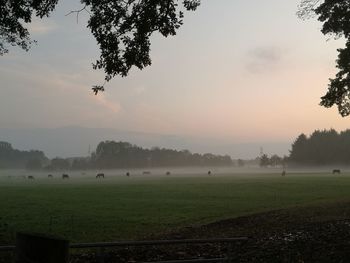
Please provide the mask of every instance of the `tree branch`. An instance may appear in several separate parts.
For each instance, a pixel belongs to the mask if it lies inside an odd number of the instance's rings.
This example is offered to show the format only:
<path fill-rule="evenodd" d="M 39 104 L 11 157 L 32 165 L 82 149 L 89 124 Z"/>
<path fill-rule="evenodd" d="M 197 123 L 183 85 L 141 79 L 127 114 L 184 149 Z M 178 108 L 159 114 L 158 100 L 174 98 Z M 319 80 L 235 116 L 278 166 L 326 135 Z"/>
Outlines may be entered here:
<path fill-rule="evenodd" d="M 82 11 L 86 11 L 88 14 L 92 14 L 87 10 L 87 5 L 85 5 L 85 6 L 78 10 L 73 10 L 66 14 L 65 16 L 68 16 L 74 13 L 76 13 L 76 16 L 77 22 L 78 24 L 79 15 Z"/>

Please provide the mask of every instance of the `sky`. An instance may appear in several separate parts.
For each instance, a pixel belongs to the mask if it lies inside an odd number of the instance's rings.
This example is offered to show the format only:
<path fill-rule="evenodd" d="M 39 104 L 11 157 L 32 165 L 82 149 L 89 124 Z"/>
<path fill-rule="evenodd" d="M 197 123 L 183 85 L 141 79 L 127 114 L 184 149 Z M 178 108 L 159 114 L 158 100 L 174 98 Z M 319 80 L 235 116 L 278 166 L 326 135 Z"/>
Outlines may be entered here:
<path fill-rule="evenodd" d="M 81 13 L 77 24 L 76 15 L 65 16 L 69 11 L 80 9 L 79 1 L 61 0 L 52 16 L 43 20 L 35 20 L 29 27 L 33 37 L 39 42 L 28 52 L 15 48 L 10 48 L 10 53 L 0 58 L 0 120 L 1 128 L 14 129 L 55 128 L 74 126 L 94 128 L 106 128 L 127 131 L 181 136 L 206 141 L 220 142 L 220 145 L 252 143 L 282 143 L 289 144 L 301 133 L 310 134 L 313 130 L 334 128 L 339 131 L 348 128 L 349 118 L 341 118 L 336 108 L 326 109 L 318 105 L 321 97 L 327 91 L 328 79 L 335 75 L 336 49 L 343 46 L 343 40 L 334 40 L 320 33 L 321 24 L 314 20 L 302 21 L 296 15 L 299 0 L 203 0 L 197 11 L 185 14 L 184 24 L 175 37 L 164 38 L 157 34 L 152 37 L 151 56 L 153 65 L 141 71 L 135 68 L 125 79 L 117 77 L 106 85 L 106 91 L 94 97 L 90 86 L 103 83 L 104 73 L 93 70 L 91 65 L 100 55 L 95 41 L 86 26 L 87 14 Z M 286 146 L 284 152 L 289 152 Z"/>

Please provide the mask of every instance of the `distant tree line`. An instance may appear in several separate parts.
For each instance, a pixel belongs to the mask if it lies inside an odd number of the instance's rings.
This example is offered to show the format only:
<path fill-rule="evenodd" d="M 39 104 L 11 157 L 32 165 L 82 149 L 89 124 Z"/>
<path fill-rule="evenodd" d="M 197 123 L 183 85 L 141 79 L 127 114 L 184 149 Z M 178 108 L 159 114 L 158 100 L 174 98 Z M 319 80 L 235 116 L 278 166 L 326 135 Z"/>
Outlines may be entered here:
<path fill-rule="evenodd" d="M 285 157 L 281 157 L 276 154 L 271 155 L 270 158 L 267 154 L 263 154 L 257 159 L 259 159 L 259 163 L 260 167 L 272 167 L 285 166 L 288 158 L 284 156 Z"/>
<path fill-rule="evenodd" d="M 340 164 L 350 164 L 350 130 L 346 130 L 339 133 L 333 129 L 328 130 L 317 130 L 312 133 L 309 137 L 304 134 L 299 135 L 292 145 L 292 148 L 290 152 L 289 162 L 292 163 L 306 165 L 317 165 Z"/>
<path fill-rule="evenodd" d="M 209 153 L 204 154 L 192 153 L 187 150 L 182 150 L 180 151 L 169 149 L 154 147 L 150 149 L 145 149 L 127 142 L 104 141 L 97 146 L 96 150 L 91 156 L 90 162 L 92 167 L 99 168 L 116 168 L 145 167 L 186 166 L 219 166 L 232 165 L 232 160 L 230 156 L 226 155 L 216 155 Z"/>
<path fill-rule="evenodd" d="M 52 171 L 59 170 L 80 170 L 93 169 L 132 168 L 178 166 L 229 166 L 235 164 L 229 155 L 216 155 L 209 153 L 202 154 L 192 153 L 187 150 L 183 150 L 179 151 L 175 150 L 155 147 L 147 149 L 125 142 L 105 141 L 98 144 L 96 151 L 87 157 L 73 158 L 63 158 L 57 157 L 49 160 L 42 151 L 30 150 L 32 151 L 22 151 L 13 149 L 10 143 L 4 142 L 0 142 L 0 168 L 10 168 L 43 169 Z M 243 160 L 238 160 L 238 166 L 244 166 Z"/>
<path fill-rule="evenodd" d="M 21 151 L 13 148 L 11 144 L 7 142 L 0 142 L 0 169 L 13 168 L 18 168 L 37 169 L 41 169 L 43 165 L 45 165 L 48 161 L 48 159 L 42 151 L 33 150 L 29 151 Z"/>
<path fill-rule="evenodd" d="M 46 166 L 44 168 L 51 171 L 58 170 L 85 170 L 94 168 L 91 164 L 90 157 L 67 158 L 63 158 L 57 157 L 52 159 L 51 159 L 50 163 Z"/>

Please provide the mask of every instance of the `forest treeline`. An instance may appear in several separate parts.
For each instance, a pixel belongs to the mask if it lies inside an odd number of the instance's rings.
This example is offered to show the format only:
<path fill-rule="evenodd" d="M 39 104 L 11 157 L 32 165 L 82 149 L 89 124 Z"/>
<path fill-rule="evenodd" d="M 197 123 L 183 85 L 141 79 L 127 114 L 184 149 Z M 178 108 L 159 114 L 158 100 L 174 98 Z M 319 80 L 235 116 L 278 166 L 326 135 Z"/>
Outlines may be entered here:
<path fill-rule="evenodd" d="M 170 167 L 183 166 L 227 166 L 235 164 L 229 155 L 216 155 L 209 153 L 204 154 L 192 153 L 187 150 L 177 150 L 155 147 L 148 149 L 137 146 L 127 142 L 104 141 L 99 143 L 95 151 L 89 157 L 73 158 L 63 158 L 57 157 L 50 160 L 46 157 L 44 153 L 40 151 L 28 151 L 30 152 L 16 150 L 12 148 L 11 144 L 4 142 L 0 143 L 0 168 L 18 168 L 56 170 L 74 170 L 97 169 L 130 168 L 159 167 L 172 166 Z M 244 161 L 238 159 L 238 165 L 243 167 Z"/>
<path fill-rule="evenodd" d="M 271 155 L 271 157 L 270 158 L 267 154 L 263 154 L 257 159 L 259 159 L 259 163 L 260 167 L 279 167 L 277 166 L 285 167 L 288 161 L 288 157 L 287 156 L 281 157 L 276 154 Z"/>
<path fill-rule="evenodd" d="M 55 170 L 70 169 L 74 170 L 95 169 L 131 168 L 161 167 L 192 166 L 223 166 L 232 165 L 232 160 L 230 156 L 215 155 L 208 153 L 204 154 L 192 153 L 190 151 L 186 150 L 177 151 L 177 150 L 155 147 L 148 149 L 137 146 L 127 142 L 104 141 L 99 143 L 95 151 L 87 158 L 78 158 L 68 159 L 56 158 L 52 159 L 50 164 L 46 168 L 50 170 Z"/>
<path fill-rule="evenodd" d="M 50 160 L 45 156 L 44 152 L 36 150 L 26 151 L 21 151 L 13 148 L 11 144 L 7 142 L 0 142 L 0 168 L 4 169 L 9 168 L 23 168 L 34 169 L 39 168 Z"/>
<path fill-rule="evenodd" d="M 91 156 L 91 163 L 93 167 L 102 168 L 117 168 L 140 167 L 188 166 L 223 166 L 232 164 L 232 160 L 230 156 L 226 155 L 216 155 L 209 153 L 204 154 L 192 153 L 187 150 L 183 150 L 179 151 L 175 150 L 156 147 L 149 149 L 145 149 L 129 143 L 125 142 L 106 141 L 100 143 L 97 147 L 95 152 Z"/>
<path fill-rule="evenodd" d="M 339 133 L 333 129 L 328 130 L 317 130 L 313 132 L 309 137 L 304 134 L 299 135 L 292 145 L 288 162 L 292 164 L 311 165 L 345 164 L 346 165 L 350 164 L 350 130 L 346 130 Z"/>
<path fill-rule="evenodd" d="M 233 165 L 244 166 L 249 161 L 237 160 L 232 160 L 230 156 L 226 155 L 216 155 L 209 153 L 204 154 L 192 153 L 187 150 L 178 150 L 155 147 L 149 149 L 140 147 L 127 142 L 104 141 L 99 143 L 94 152 L 89 157 L 73 158 L 54 158 L 50 160 L 45 156 L 44 152 L 36 150 L 26 151 L 22 151 L 12 148 L 11 144 L 6 142 L 0 142 L 0 168 L 23 168 L 32 169 L 65 170 L 103 169 L 124 168 L 166 167 L 189 166 L 228 166 Z M 300 134 L 291 146 L 290 155 L 282 158 L 276 155 L 270 157 L 265 154 L 254 160 L 254 165 L 257 161 L 262 167 L 272 166 L 297 165 L 324 165 L 339 164 L 350 165 L 350 130 L 346 130 L 339 133 L 333 129 L 329 130 L 316 130 L 309 137 L 304 134 Z"/>

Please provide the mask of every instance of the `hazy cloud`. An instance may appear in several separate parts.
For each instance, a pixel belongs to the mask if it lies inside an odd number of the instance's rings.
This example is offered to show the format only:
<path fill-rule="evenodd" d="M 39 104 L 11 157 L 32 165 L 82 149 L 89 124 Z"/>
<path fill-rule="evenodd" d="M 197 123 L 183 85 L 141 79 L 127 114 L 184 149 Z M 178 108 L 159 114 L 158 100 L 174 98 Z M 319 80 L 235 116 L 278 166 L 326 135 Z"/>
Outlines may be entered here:
<path fill-rule="evenodd" d="M 144 93 L 146 91 L 146 87 L 144 86 L 138 86 L 133 89 L 133 94 L 136 95 L 140 95 Z"/>
<path fill-rule="evenodd" d="M 277 65 L 281 62 L 284 56 L 285 52 L 285 51 L 278 47 L 271 46 L 269 47 L 258 47 L 249 51 L 247 55 L 248 57 L 248 62 L 246 66 L 246 68 L 249 72 L 254 74 L 263 73 L 267 71 L 275 69 Z"/>
<path fill-rule="evenodd" d="M 100 92 L 100 94 L 96 95 L 90 95 L 90 96 L 93 101 L 97 101 L 98 104 L 104 107 L 113 113 L 119 113 L 121 109 L 121 107 L 119 103 L 108 100 L 104 94 Z"/>
<path fill-rule="evenodd" d="M 49 33 L 57 29 L 58 27 L 58 25 L 54 22 L 51 20 L 47 20 L 43 21 L 42 19 L 33 19 L 33 21 L 29 24 L 28 25 L 28 30 L 32 33 L 37 35 L 41 35 Z"/>

